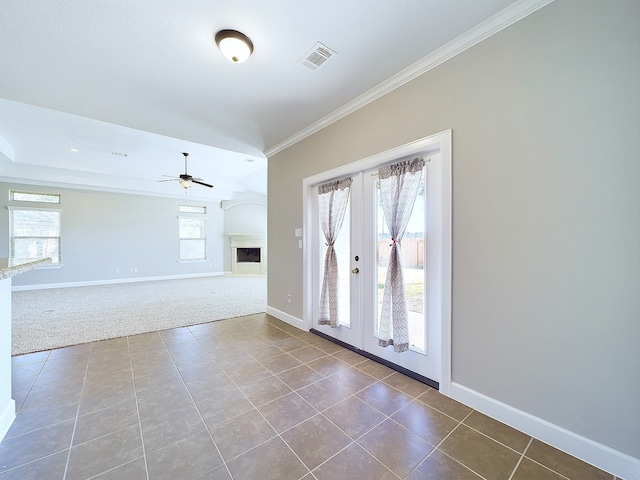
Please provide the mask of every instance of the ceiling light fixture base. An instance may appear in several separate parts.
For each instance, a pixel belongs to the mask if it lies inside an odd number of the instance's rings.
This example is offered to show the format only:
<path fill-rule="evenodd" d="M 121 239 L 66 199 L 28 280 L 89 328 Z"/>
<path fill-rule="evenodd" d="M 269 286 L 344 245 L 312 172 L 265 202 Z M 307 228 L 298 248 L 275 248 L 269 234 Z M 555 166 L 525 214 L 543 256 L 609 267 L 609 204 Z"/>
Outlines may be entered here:
<path fill-rule="evenodd" d="M 245 35 L 237 30 L 226 29 L 218 32 L 215 36 L 215 41 L 225 58 L 234 63 L 241 63 L 247 60 L 253 52 L 253 42 Z"/>

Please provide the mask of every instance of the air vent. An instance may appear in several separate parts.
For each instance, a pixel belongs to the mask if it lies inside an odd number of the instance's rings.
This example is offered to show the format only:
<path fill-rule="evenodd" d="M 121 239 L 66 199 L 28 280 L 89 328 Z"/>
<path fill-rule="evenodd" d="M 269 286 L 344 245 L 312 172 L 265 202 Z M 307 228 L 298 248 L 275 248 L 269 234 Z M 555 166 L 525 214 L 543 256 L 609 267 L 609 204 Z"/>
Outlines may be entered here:
<path fill-rule="evenodd" d="M 337 53 L 321 43 L 319 42 L 314 45 L 314 47 L 307 52 L 298 62 L 307 67 L 313 70 L 318 68 L 334 55 Z"/>

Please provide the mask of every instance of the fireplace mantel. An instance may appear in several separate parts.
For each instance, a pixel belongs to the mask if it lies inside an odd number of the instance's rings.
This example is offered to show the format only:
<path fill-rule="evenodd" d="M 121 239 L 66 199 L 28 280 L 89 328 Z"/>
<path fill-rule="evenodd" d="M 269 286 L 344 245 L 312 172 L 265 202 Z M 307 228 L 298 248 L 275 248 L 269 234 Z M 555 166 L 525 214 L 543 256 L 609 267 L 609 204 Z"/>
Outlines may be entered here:
<path fill-rule="evenodd" d="M 260 234 L 250 233 L 248 234 L 229 234 L 231 250 L 231 272 L 234 274 L 251 274 L 255 275 L 266 274 L 266 239 L 265 234 Z M 260 262 L 238 262 L 238 248 L 260 248 Z"/>

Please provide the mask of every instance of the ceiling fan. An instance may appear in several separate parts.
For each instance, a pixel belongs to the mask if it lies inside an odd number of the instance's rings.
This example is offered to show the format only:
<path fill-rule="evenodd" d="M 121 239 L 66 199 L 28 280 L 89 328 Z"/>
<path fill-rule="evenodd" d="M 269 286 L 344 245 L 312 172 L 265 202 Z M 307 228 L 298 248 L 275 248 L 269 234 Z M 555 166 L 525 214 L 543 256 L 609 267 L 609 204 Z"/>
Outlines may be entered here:
<path fill-rule="evenodd" d="M 192 183 L 194 183 L 208 187 L 213 189 L 213 185 L 206 183 L 200 178 L 193 177 L 187 173 L 187 158 L 190 154 L 186 152 L 182 152 L 184 157 L 185 165 L 185 172 L 177 177 L 167 176 L 169 175 L 162 175 L 170 178 L 167 180 L 159 180 L 159 182 L 178 181 L 183 188 L 187 189 L 191 187 Z"/>

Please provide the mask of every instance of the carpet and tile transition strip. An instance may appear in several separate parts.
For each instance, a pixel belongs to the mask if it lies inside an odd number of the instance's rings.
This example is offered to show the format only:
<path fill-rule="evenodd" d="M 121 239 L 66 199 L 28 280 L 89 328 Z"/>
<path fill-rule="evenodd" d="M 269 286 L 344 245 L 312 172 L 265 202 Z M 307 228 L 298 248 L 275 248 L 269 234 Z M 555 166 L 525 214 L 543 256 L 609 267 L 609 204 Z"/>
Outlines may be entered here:
<path fill-rule="evenodd" d="M 167 280 L 12 292 L 12 355 L 27 353 L 100 340 L 204 323 L 212 321 L 266 312 L 266 276 L 216 276 L 209 277 Z"/>

